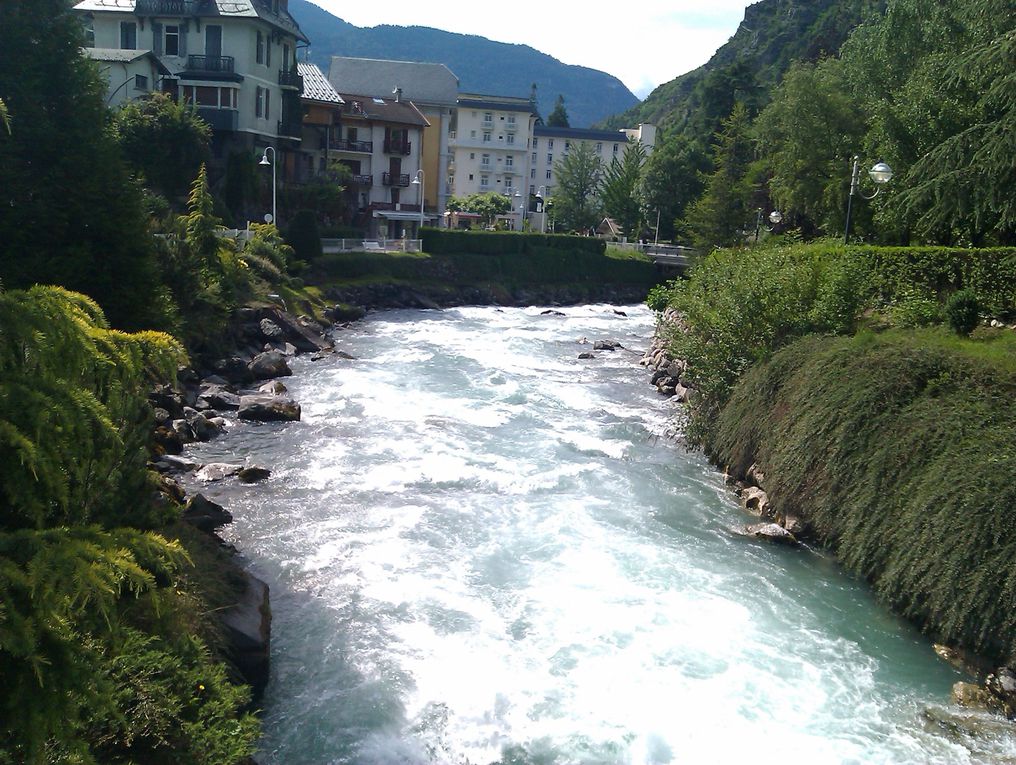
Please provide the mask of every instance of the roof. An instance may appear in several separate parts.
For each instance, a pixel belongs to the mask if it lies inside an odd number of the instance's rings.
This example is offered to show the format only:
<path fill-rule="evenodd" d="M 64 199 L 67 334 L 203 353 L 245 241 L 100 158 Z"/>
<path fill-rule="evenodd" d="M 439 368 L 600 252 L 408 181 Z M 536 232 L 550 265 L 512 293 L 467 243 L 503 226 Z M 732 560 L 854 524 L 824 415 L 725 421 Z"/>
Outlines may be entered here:
<path fill-rule="evenodd" d="M 158 70 L 163 74 L 170 74 L 170 70 L 149 50 L 130 50 L 99 48 L 83 48 L 82 51 L 85 56 L 93 60 L 108 63 L 131 63 L 142 58 L 151 58 Z"/>
<path fill-rule="evenodd" d="M 303 85 L 302 98 L 320 102 L 340 105 L 345 103 L 341 96 L 331 85 L 320 69 L 314 64 L 297 62 L 298 73 L 303 77 Z"/>
<path fill-rule="evenodd" d="M 593 129 L 562 127 L 550 127 L 543 125 L 537 125 L 534 129 L 534 136 L 538 137 L 563 138 L 573 138 L 581 140 L 590 140 L 614 142 L 627 142 L 628 138 L 624 131 L 597 130 Z"/>
<path fill-rule="evenodd" d="M 537 115 L 534 106 L 530 100 L 526 98 L 472 94 L 461 94 L 458 99 L 458 107 L 464 106 L 481 109 L 488 109 L 506 111 L 524 112 L 533 115 Z"/>
<path fill-rule="evenodd" d="M 217 17 L 258 18 L 292 35 L 309 44 L 309 40 L 303 33 L 294 19 L 281 5 L 278 13 L 273 12 L 270 5 L 252 0 L 183 0 L 185 13 L 181 15 L 192 17 Z M 137 13 L 136 5 L 139 0 L 80 0 L 73 9 L 80 12 L 112 12 Z M 140 0 L 142 4 L 141 15 L 174 16 L 182 14 L 163 13 L 154 14 L 147 12 L 144 5 L 159 7 L 159 0 Z"/>
<path fill-rule="evenodd" d="M 429 127 L 430 123 L 415 105 L 409 101 L 398 101 L 363 95 L 348 94 L 344 92 L 340 96 L 346 104 L 346 114 L 357 115 L 369 120 L 405 124 L 422 127 Z"/>
<path fill-rule="evenodd" d="M 404 97 L 418 103 L 446 105 L 452 107 L 456 104 L 459 84 L 457 76 L 443 64 L 332 56 L 328 78 L 332 85 L 341 92 L 365 93 L 380 96 L 391 95 L 396 88 L 402 88 Z"/>

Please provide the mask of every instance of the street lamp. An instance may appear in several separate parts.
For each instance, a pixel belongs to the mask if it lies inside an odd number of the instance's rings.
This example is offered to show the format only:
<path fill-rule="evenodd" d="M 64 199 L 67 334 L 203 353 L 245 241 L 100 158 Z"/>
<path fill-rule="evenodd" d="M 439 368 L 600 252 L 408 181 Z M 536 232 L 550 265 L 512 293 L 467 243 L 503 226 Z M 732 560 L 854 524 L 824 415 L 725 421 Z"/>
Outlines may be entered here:
<path fill-rule="evenodd" d="M 546 187 L 542 184 L 537 190 L 535 196 L 538 202 L 540 208 L 539 212 L 541 213 L 540 232 L 542 235 L 545 231 L 546 211 L 545 206 L 544 194 L 546 194 Z"/>
<path fill-rule="evenodd" d="M 524 226 L 526 217 L 526 205 L 521 202 L 522 198 L 521 191 L 516 187 L 513 198 L 519 202 L 520 219 L 519 230 L 524 230 Z"/>
<path fill-rule="evenodd" d="M 869 196 L 859 192 L 860 172 L 859 158 L 856 154 L 853 158 L 853 165 L 847 211 L 844 242 L 848 245 L 850 229 L 853 197 L 857 194 L 867 201 L 873 199 L 881 192 L 881 187 L 892 179 L 893 172 L 889 165 L 883 162 L 879 162 L 870 169 L 868 173 L 873 182 L 877 184 L 875 192 Z"/>
<path fill-rule="evenodd" d="M 276 181 L 276 151 L 274 147 L 269 146 L 265 149 L 259 165 L 272 167 L 272 207 L 271 220 L 266 222 L 274 223 L 278 228 L 276 202 L 277 204 Z M 267 154 L 270 150 L 272 153 L 272 158 L 270 161 Z"/>
<path fill-rule="evenodd" d="M 758 208 L 755 233 L 755 243 L 758 244 L 763 212 L 763 208 Z M 769 214 L 768 218 L 771 224 L 774 226 L 778 225 L 782 220 L 783 216 L 779 211 L 775 210 Z M 767 230 L 772 231 L 772 229 L 767 227 Z"/>
<path fill-rule="evenodd" d="M 421 239 L 421 252 L 422 250 L 422 230 L 424 223 L 424 196 L 425 184 L 424 171 L 421 167 L 417 172 L 411 184 L 420 186 L 420 201 L 419 205 L 420 209 L 419 232 L 418 232 Z"/>

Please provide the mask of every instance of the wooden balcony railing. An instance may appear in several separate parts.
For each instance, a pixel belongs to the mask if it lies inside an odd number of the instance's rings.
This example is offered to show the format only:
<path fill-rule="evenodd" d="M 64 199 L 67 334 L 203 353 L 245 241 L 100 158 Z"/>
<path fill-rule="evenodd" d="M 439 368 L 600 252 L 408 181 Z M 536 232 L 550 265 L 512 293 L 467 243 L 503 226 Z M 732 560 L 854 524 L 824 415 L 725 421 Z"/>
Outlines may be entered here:
<path fill-rule="evenodd" d="M 234 58 L 230 56 L 189 55 L 186 68 L 188 72 L 234 74 Z"/>
<path fill-rule="evenodd" d="M 408 187 L 410 183 L 410 178 L 409 174 L 394 174 L 387 172 L 383 172 L 383 185 L 387 186 L 404 187 Z"/>
<path fill-rule="evenodd" d="M 384 145 L 384 152 L 390 154 L 399 154 L 407 156 L 411 153 L 411 142 L 409 141 L 386 139 Z"/>
<path fill-rule="evenodd" d="M 333 138 L 329 140 L 329 148 L 333 150 L 366 153 L 373 153 L 373 141 L 360 141 L 337 138 Z"/>

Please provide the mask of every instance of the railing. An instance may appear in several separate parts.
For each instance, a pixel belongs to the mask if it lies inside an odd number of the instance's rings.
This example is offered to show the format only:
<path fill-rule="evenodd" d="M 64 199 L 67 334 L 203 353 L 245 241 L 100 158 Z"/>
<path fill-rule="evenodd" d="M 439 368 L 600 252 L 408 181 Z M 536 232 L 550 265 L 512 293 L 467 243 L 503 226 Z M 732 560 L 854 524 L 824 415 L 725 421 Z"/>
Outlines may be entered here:
<path fill-rule="evenodd" d="M 321 239 L 323 254 L 357 251 L 386 252 L 422 252 L 422 241 L 418 239 L 387 239 L 383 238 L 373 239 Z"/>
<path fill-rule="evenodd" d="M 281 69 L 279 72 L 279 86 L 286 88 L 292 88 L 303 91 L 303 77 L 294 69 Z"/>
<path fill-rule="evenodd" d="M 199 115 L 209 126 L 214 131 L 236 131 L 238 127 L 238 111 L 233 109 L 222 109 L 210 107 L 201 107 L 199 106 L 197 110 Z"/>
<path fill-rule="evenodd" d="M 364 153 L 373 153 L 373 141 L 361 141 L 336 138 L 329 139 L 329 148 L 334 150 Z"/>
<path fill-rule="evenodd" d="M 404 187 L 408 187 L 410 183 L 410 178 L 409 174 L 394 174 L 387 172 L 383 172 L 383 185 L 387 186 Z"/>
<path fill-rule="evenodd" d="M 353 174 L 351 178 L 352 183 L 361 186 L 373 186 L 373 176 L 369 174 Z"/>
<path fill-rule="evenodd" d="M 411 152 L 411 142 L 398 140 L 386 139 L 384 143 L 384 152 L 390 154 L 399 154 L 408 156 Z"/>
<path fill-rule="evenodd" d="M 481 127 L 484 129 L 493 129 L 494 125 L 493 120 L 483 120 L 481 123 Z"/>
<path fill-rule="evenodd" d="M 302 123 L 297 122 L 279 121 L 278 124 L 277 135 L 295 138 L 302 138 Z"/>
<path fill-rule="evenodd" d="M 188 72 L 195 72 L 234 74 L 234 58 L 230 56 L 189 55 L 186 68 Z"/>
<path fill-rule="evenodd" d="M 516 132 L 517 128 L 517 122 L 507 122 L 504 129 L 508 132 Z"/>
<path fill-rule="evenodd" d="M 181 16 L 188 15 L 191 11 L 191 3 L 186 0 L 136 0 L 135 10 L 135 14 L 139 16 Z"/>

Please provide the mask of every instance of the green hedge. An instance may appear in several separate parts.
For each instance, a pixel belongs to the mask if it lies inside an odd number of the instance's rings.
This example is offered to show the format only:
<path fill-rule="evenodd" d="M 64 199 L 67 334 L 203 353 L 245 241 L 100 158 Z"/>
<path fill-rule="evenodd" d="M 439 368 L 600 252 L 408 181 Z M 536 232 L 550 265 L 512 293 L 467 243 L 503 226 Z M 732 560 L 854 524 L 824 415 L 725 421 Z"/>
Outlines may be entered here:
<path fill-rule="evenodd" d="M 919 624 L 937 640 L 975 650 L 1003 662 L 1016 658 L 1016 471 L 1016 422 L 1011 413 L 1016 391 L 1016 338 L 1007 333 L 990 340 L 970 341 L 939 329 L 839 338 L 812 336 L 796 341 L 744 375 L 717 420 L 711 451 L 716 462 L 742 474 L 755 462 L 766 475 L 766 489 L 777 508 L 806 519 L 852 572 L 867 579 L 890 607 Z"/>
<path fill-rule="evenodd" d="M 596 238 L 564 235 L 522 233 L 518 232 L 485 232 L 461 231 L 446 229 L 424 228 L 422 234 L 424 251 L 437 255 L 460 253 L 486 255 L 527 255 L 538 249 L 555 249 L 603 256 L 606 250 L 605 242 Z"/>

